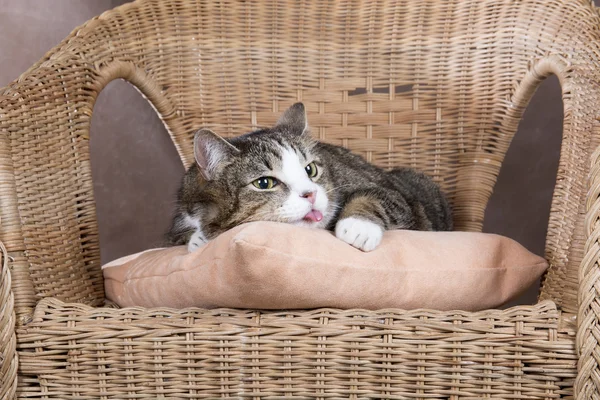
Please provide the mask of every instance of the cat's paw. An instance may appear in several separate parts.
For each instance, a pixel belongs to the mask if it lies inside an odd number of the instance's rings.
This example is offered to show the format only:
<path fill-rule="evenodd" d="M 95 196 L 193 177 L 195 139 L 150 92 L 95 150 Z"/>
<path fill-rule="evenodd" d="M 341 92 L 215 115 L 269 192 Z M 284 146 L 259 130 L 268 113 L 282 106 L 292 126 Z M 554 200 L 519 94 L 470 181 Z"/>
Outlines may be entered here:
<path fill-rule="evenodd" d="M 191 237 L 188 243 L 188 252 L 192 252 L 198 249 L 207 243 L 208 241 L 200 231 L 196 230 L 192 236 Z"/>
<path fill-rule="evenodd" d="M 383 228 L 375 223 L 364 219 L 349 217 L 337 222 L 335 229 L 335 234 L 337 238 L 357 248 L 366 252 L 374 250 L 381 242 L 383 234 Z"/>

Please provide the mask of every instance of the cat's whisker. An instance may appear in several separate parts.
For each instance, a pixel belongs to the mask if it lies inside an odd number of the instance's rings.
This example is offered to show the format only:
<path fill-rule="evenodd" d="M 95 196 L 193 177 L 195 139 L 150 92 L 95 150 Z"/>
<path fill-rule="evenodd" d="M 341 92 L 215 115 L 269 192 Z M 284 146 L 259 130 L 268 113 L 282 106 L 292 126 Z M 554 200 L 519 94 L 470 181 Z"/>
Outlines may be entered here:
<path fill-rule="evenodd" d="M 276 215 L 271 211 L 266 211 L 252 215 L 249 216 L 239 223 L 243 223 L 260 220 L 264 217 L 269 216 L 274 216 L 277 218 L 271 218 L 267 219 L 267 221 L 278 222 L 286 222 L 283 218 L 277 215 Z"/>
<path fill-rule="evenodd" d="M 350 187 L 354 185 L 352 184 L 344 184 L 346 185 L 341 185 L 330 189 L 326 191 L 325 190 L 325 194 L 327 194 L 331 192 L 339 189 L 345 187 Z"/>
<path fill-rule="evenodd" d="M 342 207 L 341 205 L 335 204 L 333 205 L 329 205 L 327 209 L 327 211 L 335 212 L 341 209 Z"/>

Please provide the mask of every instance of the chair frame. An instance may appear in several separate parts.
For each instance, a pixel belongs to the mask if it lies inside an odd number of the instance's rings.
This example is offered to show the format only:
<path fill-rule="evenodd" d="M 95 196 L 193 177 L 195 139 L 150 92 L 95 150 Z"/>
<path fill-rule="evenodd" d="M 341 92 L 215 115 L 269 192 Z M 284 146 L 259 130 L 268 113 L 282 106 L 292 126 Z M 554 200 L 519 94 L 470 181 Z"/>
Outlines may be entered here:
<path fill-rule="evenodd" d="M 0 277 L 0 397 L 52 399 L 193 398 L 425 398 L 600 399 L 600 148 L 600 17 L 591 0 L 371 1 L 230 1 L 139 0 L 106 12 L 82 25 L 0 93 L 0 239 L 3 244 Z M 192 162 L 192 133 L 201 125 L 231 135 L 272 123 L 281 110 L 298 99 L 305 102 L 316 138 L 345 146 L 383 167 L 410 165 L 431 174 L 451 196 L 458 230 L 481 230 L 484 211 L 503 159 L 524 110 L 540 82 L 552 73 L 559 78 L 565 112 L 560 160 L 545 249 L 550 268 L 543 281 L 539 304 L 479 312 L 419 310 L 342 310 L 328 309 L 288 311 L 114 308 L 105 304 L 88 146 L 91 115 L 97 95 L 112 79 L 126 79 L 146 97 L 164 122 L 186 167 Z"/>

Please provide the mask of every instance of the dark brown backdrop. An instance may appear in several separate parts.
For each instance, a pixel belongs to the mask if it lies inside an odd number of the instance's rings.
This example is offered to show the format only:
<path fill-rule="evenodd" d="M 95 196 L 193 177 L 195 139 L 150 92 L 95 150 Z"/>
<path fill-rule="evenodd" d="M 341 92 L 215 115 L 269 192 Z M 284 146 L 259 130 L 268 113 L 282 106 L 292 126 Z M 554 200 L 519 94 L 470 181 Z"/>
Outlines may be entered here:
<path fill-rule="evenodd" d="M 94 185 L 100 230 L 102 262 L 106 262 L 121 256 L 159 245 L 163 234 L 169 223 L 174 195 L 184 169 L 161 122 L 143 98 L 125 82 L 115 80 L 98 97 L 92 121 L 91 145 Z M 486 214 L 485 231 L 498 233 L 514 238 L 532 251 L 543 255 L 548 216 L 560 149 L 562 119 L 562 106 L 557 78 L 550 78 L 542 84 L 531 103 L 511 145 Z M 126 2 L 121 0 L 0 0 L 0 86 L 4 86 L 24 71 L 61 40 L 75 27 L 96 15 Z M 536 289 L 532 288 L 518 303 L 530 303 L 535 301 Z"/>

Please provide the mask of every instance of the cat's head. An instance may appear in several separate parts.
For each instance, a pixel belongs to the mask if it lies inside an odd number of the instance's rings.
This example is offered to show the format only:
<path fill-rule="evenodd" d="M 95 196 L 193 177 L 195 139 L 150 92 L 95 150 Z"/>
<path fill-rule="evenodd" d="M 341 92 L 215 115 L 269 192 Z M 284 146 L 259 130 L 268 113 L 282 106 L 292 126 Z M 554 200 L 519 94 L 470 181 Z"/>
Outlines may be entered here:
<path fill-rule="evenodd" d="M 197 211 L 202 214 L 202 221 L 214 232 L 225 230 L 245 222 L 256 221 L 275 221 L 320 228 L 326 227 L 333 216 L 333 208 L 327 193 L 332 189 L 327 170 L 315 149 L 316 142 L 310 137 L 305 110 L 302 103 L 296 103 L 284 112 L 274 127 L 253 132 L 234 138 L 225 140 L 210 130 L 202 129 L 196 133 L 194 141 L 195 159 L 199 173 L 195 184 L 201 185 L 204 202 Z"/>

